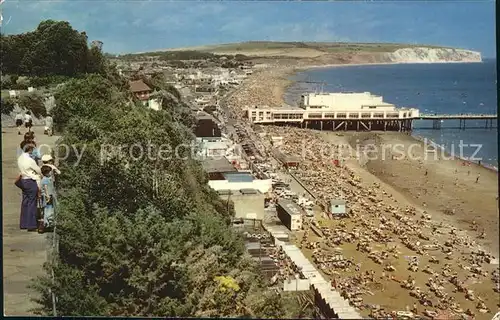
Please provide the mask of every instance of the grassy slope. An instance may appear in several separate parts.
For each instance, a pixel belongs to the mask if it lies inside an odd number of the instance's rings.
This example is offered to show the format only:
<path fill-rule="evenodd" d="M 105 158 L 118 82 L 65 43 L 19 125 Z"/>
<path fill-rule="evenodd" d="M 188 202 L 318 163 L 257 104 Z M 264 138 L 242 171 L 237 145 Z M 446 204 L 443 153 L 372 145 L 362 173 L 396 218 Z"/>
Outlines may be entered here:
<path fill-rule="evenodd" d="M 419 46 L 424 47 L 430 47 L 439 48 L 439 46 L 403 44 L 381 43 L 353 43 L 331 42 L 283 42 L 261 41 L 250 41 L 252 42 L 233 43 L 229 44 L 211 45 L 187 48 L 171 49 L 165 51 L 177 51 L 192 50 L 209 52 L 242 51 L 288 49 L 311 49 L 324 52 L 341 51 L 350 51 L 354 49 L 358 49 L 363 51 L 378 52 L 390 52 L 402 48 L 415 47 Z"/>

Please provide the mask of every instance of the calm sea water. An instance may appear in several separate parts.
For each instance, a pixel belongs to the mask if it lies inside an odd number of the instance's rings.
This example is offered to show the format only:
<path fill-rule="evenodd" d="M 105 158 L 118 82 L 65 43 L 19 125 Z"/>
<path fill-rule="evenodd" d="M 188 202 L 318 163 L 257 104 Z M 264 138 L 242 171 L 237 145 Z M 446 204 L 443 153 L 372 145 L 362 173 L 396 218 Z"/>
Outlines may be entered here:
<path fill-rule="evenodd" d="M 496 60 L 486 60 L 482 63 L 419 64 L 354 66 L 319 69 L 313 69 L 296 74 L 290 79 L 296 81 L 288 90 L 285 99 L 287 103 L 295 105 L 301 93 L 319 91 L 337 92 L 346 91 L 363 92 L 367 91 L 378 95 L 382 95 L 385 101 L 401 107 L 414 107 L 419 109 L 421 113 L 455 114 L 460 113 L 497 114 L 496 77 Z M 415 121 L 413 135 L 427 138 L 444 147 L 449 151 L 453 148 L 458 156 L 461 140 L 463 145 L 482 144 L 482 148 L 475 157 L 482 158 L 482 162 L 498 167 L 497 122 L 493 121 L 494 129 L 485 129 L 485 121 L 467 120 L 466 124 L 470 129 L 458 130 L 459 121 L 445 120 L 442 124 L 442 130 L 432 130 L 432 121 Z M 462 147 L 464 157 L 470 157 L 477 147 Z M 307 82 L 321 82 L 324 84 L 311 83 Z"/>

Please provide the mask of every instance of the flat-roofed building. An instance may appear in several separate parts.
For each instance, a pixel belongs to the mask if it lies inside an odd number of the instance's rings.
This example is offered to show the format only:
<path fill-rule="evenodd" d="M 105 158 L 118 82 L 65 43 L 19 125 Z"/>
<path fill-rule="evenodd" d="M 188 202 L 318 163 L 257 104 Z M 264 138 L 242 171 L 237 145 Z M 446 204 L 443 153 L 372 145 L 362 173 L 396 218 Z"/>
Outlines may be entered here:
<path fill-rule="evenodd" d="M 396 107 L 392 104 L 384 102 L 382 96 L 374 95 L 369 92 L 357 93 L 346 92 L 342 93 L 310 93 L 301 95 L 300 107 L 306 110 L 318 109 L 343 110 L 345 111 L 350 110 L 377 109 L 394 110 Z"/>
<path fill-rule="evenodd" d="M 196 137 L 221 137 L 221 131 L 218 125 L 218 121 L 214 117 L 209 114 L 205 112 L 199 112 L 196 116 L 196 122 L 195 133 Z"/>
<path fill-rule="evenodd" d="M 260 180 L 262 179 L 255 179 L 250 172 L 241 172 L 243 171 L 232 172 L 226 171 L 228 172 L 220 172 L 216 175 L 212 173 L 212 177 L 208 183 L 210 187 L 217 191 L 220 190 L 227 190 L 236 191 L 240 192 L 246 189 L 253 189 L 258 191 L 263 194 L 270 192 L 272 189 L 272 179 Z"/>
<path fill-rule="evenodd" d="M 284 124 L 295 125 L 323 130 L 371 130 L 412 131 L 412 120 L 419 117 L 419 110 L 415 108 L 398 108 L 394 105 L 383 101 L 382 97 L 366 92 L 361 93 L 310 93 L 301 95 L 300 107 L 264 108 L 252 107 L 247 109 L 247 117 L 252 124 Z"/>

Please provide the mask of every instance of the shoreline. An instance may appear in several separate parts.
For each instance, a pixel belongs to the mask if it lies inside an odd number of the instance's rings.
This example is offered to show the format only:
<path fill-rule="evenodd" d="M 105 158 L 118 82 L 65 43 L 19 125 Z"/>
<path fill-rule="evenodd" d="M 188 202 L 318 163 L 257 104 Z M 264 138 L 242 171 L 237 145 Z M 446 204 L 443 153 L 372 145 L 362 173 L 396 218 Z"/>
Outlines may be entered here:
<path fill-rule="evenodd" d="M 495 310 L 497 301 L 491 291 L 491 285 L 488 278 L 470 279 L 470 269 L 465 269 L 474 253 L 480 250 L 493 254 L 494 262 L 480 266 L 489 272 L 498 268 L 498 244 L 493 240 L 498 238 L 498 220 L 495 197 L 498 190 L 490 188 L 498 182 L 496 175 L 477 166 L 470 168 L 470 173 L 457 160 L 446 161 L 442 159 L 423 161 L 411 159 L 373 160 L 364 164 L 355 157 L 347 157 L 339 166 L 331 165 L 332 160 L 313 156 L 302 161 L 298 169 L 293 170 L 294 179 L 298 179 L 315 195 L 317 206 L 316 217 L 321 227 L 327 227 L 331 233 L 327 240 L 308 232 L 298 232 L 297 240 L 303 236 L 313 243 L 320 243 L 319 247 L 332 247 L 331 240 L 346 233 L 355 232 L 368 237 L 371 249 L 364 251 L 356 248 L 356 241 L 337 241 L 335 249 L 348 259 L 353 259 L 360 269 L 358 273 L 374 271 L 380 286 L 370 287 L 370 295 L 363 296 L 364 302 L 381 305 L 390 310 L 401 310 L 417 301 L 402 287 L 400 281 L 394 282 L 387 280 L 386 265 L 395 266 L 392 275 L 401 281 L 411 276 L 420 288 L 424 287 L 430 277 L 424 269 L 431 268 L 431 274 L 447 277 L 445 269 L 450 268 L 457 273 L 460 280 L 467 281 L 467 286 L 487 302 L 490 310 Z M 265 126 L 266 136 L 282 136 L 284 153 L 297 154 L 305 143 L 311 146 L 312 155 L 321 153 L 323 143 L 339 147 L 360 138 L 365 141 L 373 140 L 377 143 L 402 143 L 406 146 L 414 142 L 410 135 L 401 135 L 396 132 L 383 135 L 376 132 L 360 133 L 351 132 L 341 135 L 292 127 Z M 336 198 L 345 199 L 353 215 L 345 219 L 326 219 L 319 205 Z M 444 290 L 464 308 L 475 308 L 473 304 L 446 282 Z M 388 244 L 395 249 L 394 254 L 383 263 L 375 263 L 370 255 L 387 250 Z M 337 270 L 328 274 L 331 279 L 348 282 L 353 275 L 352 270 Z M 432 249 L 426 254 L 414 249 L 411 244 L 438 246 L 436 250 Z M 408 266 L 410 257 L 418 257 L 422 262 L 418 269 L 412 271 Z M 308 259 L 314 259 L 316 249 L 306 246 L 302 250 Z M 428 262 L 430 256 L 442 262 L 433 265 Z M 381 241 L 377 236 L 387 236 L 391 238 L 388 242 Z M 479 171 L 481 175 L 480 184 L 474 182 Z M 447 251 L 445 242 L 453 247 L 453 251 Z M 394 291 L 394 296 L 386 294 Z M 316 256 L 328 254 L 323 252 Z"/>
<path fill-rule="evenodd" d="M 453 157 L 454 160 L 461 161 L 471 165 L 475 165 L 495 172 L 498 173 L 499 169 L 493 165 L 492 165 L 488 163 L 481 163 L 470 160 L 464 157 L 457 156 L 451 155 L 451 153 L 444 148 L 445 147 L 436 143 L 432 140 L 426 137 L 417 135 L 410 135 L 412 138 L 419 142 L 424 143 L 425 140 L 429 142 L 430 145 L 436 148 L 441 150 L 446 156 Z"/>
<path fill-rule="evenodd" d="M 362 64 L 350 64 L 304 65 L 292 67 L 288 65 L 276 65 L 272 68 L 256 73 L 244 83 L 236 99 L 234 99 L 232 105 L 237 106 L 254 105 L 283 106 L 287 88 L 296 82 L 289 78 L 301 70 L 307 70 L 313 68 L 360 66 L 373 65 L 381 65 L 373 63 L 364 63 Z M 457 182 L 453 179 L 459 179 L 463 185 L 467 185 L 476 193 L 475 177 L 471 179 L 475 172 L 481 175 L 481 181 L 486 179 L 490 190 L 496 190 L 498 186 L 498 170 L 495 165 L 482 162 L 480 165 L 476 162 L 454 156 L 454 161 L 439 161 L 434 164 L 447 169 L 446 173 L 437 171 L 436 174 L 442 177 L 443 182 L 436 180 L 436 183 L 444 184 L 442 188 L 452 196 Z M 398 185 L 399 181 L 392 181 L 391 175 L 404 175 L 413 169 L 397 162 L 394 168 L 390 167 L 388 162 L 376 164 L 386 173 L 390 172 L 387 181 L 396 189 L 406 189 L 404 183 Z M 395 140 L 401 140 L 405 143 L 422 143 L 423 137 L 419 135 L 411 135 L 394 132 L 373 132 L 367 134 L 372 134 L 389 137 Z M 441 199 L 437 192 L 434 185 L 422 185 L 423 189 L 428 190 L 428 197 L 432 198 L 436 203 Z M 471 170 L 471 176 L 463 176 L 454 175 L 454 170 L 465 171 Z M 379 173 L 371 173 L 365 166 L 362 171 L 379 179 L 385 174 Z M 469 204 L 477 203 L 480 207 L 479 199 L 470 199 Z M 356 132 L 336 132 L 340 135 L 356 134 Z M 307 131 L 311 137 L 322 132 Z M 444 150 L 443 154 L 449 159 L 451 153 Z M 436 144 L 432 139 L 426 138 L 428 144 L 432 143 Z M 471 165 L 466 167 L 461 164 L 465 162 Z M 405 182 L 414 180 L 409 176 Z M 413 193 L 409 192 L 407 196 L 411 197 Z M 334 133 L 327 136 L 334 137 Z M 435 170 L 429 167 L 430 172 Z M 489 184 L 494 179 L 495 183 Z M 271 126 L 268 130 L 273 130 Z M 453 170 L 448 169 L 453 166 Z M 425 169 L 421 174 L 425 174 Z"/>
<path fill-rule="evenodd" d="M 422 143 L 417 137 L 396 132 L 333 132 L 270 125 L 262 126 L 264 135 L 248 136 L 267 148 L 272 146 L 269 136 L 283 136 L 282 152 L 292 155 L 304 154 L 304 146 L 308 146 L 308 151 L 298 168 L 293 171 L 294 181 L 299 180 L 305 186 L 304 190 L 315 194 L 315 216 L 320 226 L 327 228 L 330 236 L 317 236 L 308 229 L 296 233 L 297 243 L 302 237 L 301 251 L 322 270 L 329 271 L 328 278 L 337 282 L 350 283 L 358 274 L 371 273 L 375 276 L 369 288 L 370 294 L 362 295 L 363 303 L 383 306 L 386 310 L 404 310 L 405 306 L 418 305 L 419 314 L 423 313 L 419 303 L 400 283 L 411 277 L 419 288 L 425 288 L 429 281 L 429 272 L 443 280 L 443 289 L 461 308 L 475 310 L 475 302 L 471 302 L 448 281 L 448 273 L 455 273 L 475 294 L 483 299 L 489 310 L 495 311 L 498 307 L 489 277 L 473 275 L 470 270 L 471 261 L 480 249 L 493 254 L 492 262 L 481 264 L 481 268 L 490 274 L 498 268 L 498 203 L 498 173 L 477 164 L 468 167 L 462 165 L 463 161 L 442 156 L 426 158 L 422 148 L 409 149 L 410 144 Z M 266 70 L 248 79 L 229 104 L 240 111 L 249 105 L 282 106 L 286 87 L 294 83 L 288 77 L 306 66 Z M 344 157 L 339 165 L 333 165 L 332 157 L 323 158 L 324 146 L 342 155 L 350 150 L 343 147 L 358 139 L 366 143 L 373 143 L 377 145 L 403 145 L 404 153 L 416 155 L 405 159 L 383 158 L 366 161 L 350 156 Z M 333 270 L 313 259 L 320 257 L 325 258 L 329 256 L 328 250 L 333 246 L 346 258 L 356 262 L 357 269 L 354 276 L 352 270 Z M 344 199 L 352 216 L 345 219 L 327 219 L 321 206 L 334 199 Z M 389 247 L 395 253 L 378 262 L 373 259 L 375 253 L 387 252 Z M 422 263 L 416 270 L 410 269 L 410 258 L 418 257 Z M 349 235 L 358 234 L 363 241 L 342 241 Z M 241 112 L 239 122 L 253 131 Z M 419 245 L 430 246 L 427 253 L 415 250 Z M 391 274 L 399 281 L 392 281 L 387 271 L 387 267 L 393 267 Z M 362 315 L 368 315 L 370 308 L 363 308 Z M 368 249 L 364 250 L 360 247 L 369 242 Z M 436 259 L 439 263 L 431 264 L 430 258 Z M 307 244 L 318 244 L 319 250 Z M 487 319 L 480 314 L 478 319 Z M 426 268 L 433 268 L 427 273 Z"/>

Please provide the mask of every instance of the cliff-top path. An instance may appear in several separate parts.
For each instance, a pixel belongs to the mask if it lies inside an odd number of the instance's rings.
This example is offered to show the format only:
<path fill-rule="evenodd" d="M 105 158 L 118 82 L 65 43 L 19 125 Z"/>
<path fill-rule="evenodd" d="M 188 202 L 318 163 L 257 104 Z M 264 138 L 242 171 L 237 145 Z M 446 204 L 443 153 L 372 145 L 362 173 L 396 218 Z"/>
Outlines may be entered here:
<path fill-rule="evenodd" d="M 50 232 L 45 235 L 19 229 L 21 191 L 13 184 L 18 173 L 17 162 L 17 152 L 22 136 L 17 134 L 17 128 L 4 128 L 2 130 L 2 176 L 3 198 L 3 266 L 4 304 L 4 316 L 17 316 L 34 315 L 32 309 L 38 306 L 31 300 L 36 294 L 33 289 L 28 288 L 32 279 L 45 274 L 42 267 L 47 258 L 48 238 L 52 236 Z M 59 137 L 55 136 L 49 137 L 43 134 L 43 127 L 33 127 L 39 147 L 40 145 L 54 146 Z M 41 150 L 41 154 L 48 153 L 48 146 Z"/>

